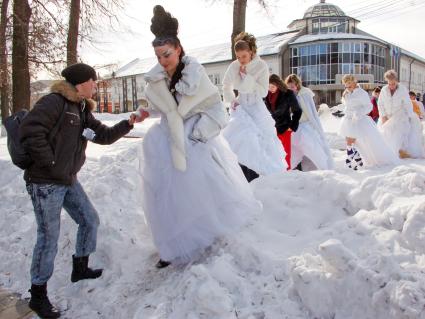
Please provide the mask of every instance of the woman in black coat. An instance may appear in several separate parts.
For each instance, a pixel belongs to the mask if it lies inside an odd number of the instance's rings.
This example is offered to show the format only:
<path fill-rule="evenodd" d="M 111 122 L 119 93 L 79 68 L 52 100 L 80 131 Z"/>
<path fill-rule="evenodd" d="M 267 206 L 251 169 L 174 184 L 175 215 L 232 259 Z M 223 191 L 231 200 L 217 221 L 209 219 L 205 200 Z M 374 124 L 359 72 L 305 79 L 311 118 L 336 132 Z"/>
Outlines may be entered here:
<path fill-rule="evenodd" d="M 290 161 L 291 157 L 291 133 L 297 130 L 302 112 L 296 97 L 294 93 L 290 90 L 287 87 L 278 75 L 272 74 L 269 78 L 269 91 L 264 101 L 267 107 L 276 123 L 275 125 L 278 137 L 281 141 L 286 153 L 286 160 L 288 164 L 288 170 L 291 169 L 291 165 Z"/>

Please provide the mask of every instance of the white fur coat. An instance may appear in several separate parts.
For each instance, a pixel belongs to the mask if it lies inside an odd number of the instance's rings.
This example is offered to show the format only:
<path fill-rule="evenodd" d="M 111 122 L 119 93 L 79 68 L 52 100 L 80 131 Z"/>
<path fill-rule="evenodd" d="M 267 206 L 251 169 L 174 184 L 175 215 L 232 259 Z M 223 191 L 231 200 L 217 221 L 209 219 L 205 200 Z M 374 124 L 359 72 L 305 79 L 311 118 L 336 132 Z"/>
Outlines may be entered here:
<path fill-rule="evenodd" d="M 236 98 L 233 90 L 237 90 L 241 93 L 255 94 L 259 97 L 262 98 L 266 96 L 268 92 L 269 78 L 269 72 L 267 64 L 257 54 L 246 67 L 246 75 L 241 76 L 240 71 L 240 64 L 238 60 L 233 61 L 229 66 L 225 73 L 223 81 L 223 89 L 224 101 L 229 103 L 233 102 Z"/>
<path fill-rule="evenodd" d="M 183 97 L 178 104 L 169 90 L 166 80 L 167 74 L 159 63 L 145 75 L 145 79 L 148 83 L 145 93 L 150 107 L 157 109 L 165 115 L 167 119 L 171 137 L 171 151 L 174 167 L 182 171 L 186 171 L 186 159 L 184 129 L 184 121 L 196 114 L 200 114 L 200 118 L 195 125 L 191 134 L 191 138 L 205 143 L 209 138 L 216 136 L 227 123 L 228 119 L 224 106 L 221 101 L 217 87 L 211 83 L 203 67 L 193 58 L 185 56 L 183 59 L 185 66 L 182 72 L 182 77 L 175 87 L 177 92 Z"/>
<path fill-rule="evenodd" d="M 413 109 L 407 89 L 398 83 L 398 87 L 392 96 L 388 85 L 385 85 L 382 89 L 378 101 L 378 105 L 379 113 L 380 117 L 386 116 L 389 118 L 393 116 L 403 116 L 411 118 L 417 115 L 413 114 Z"/>

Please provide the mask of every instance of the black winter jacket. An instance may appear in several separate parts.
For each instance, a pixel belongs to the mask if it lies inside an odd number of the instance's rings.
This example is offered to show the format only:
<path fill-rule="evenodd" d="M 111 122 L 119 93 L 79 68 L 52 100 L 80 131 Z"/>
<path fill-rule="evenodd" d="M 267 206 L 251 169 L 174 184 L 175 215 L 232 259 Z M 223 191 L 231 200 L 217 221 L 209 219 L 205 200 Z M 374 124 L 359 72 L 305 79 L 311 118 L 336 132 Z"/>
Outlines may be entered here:
<path fill-rule="evenodd" d="M 22 145 L 30 155 L 34 162 L 24 173 L 25 182 L 36 183 L 48 183 L 70 185 L 76 180 L 77 174 L 83 165 L 86 157 L 85 152 L 87 144 L 87 139 L 81 135 L 85 128 L 91 128 L 96 134 L 93 142 L 100 144 L 111 144 L 130 131 L 132 127 L 127 120 L 123 120 L 112 127 L 108 127 L 95 118 L 91 112 L 95 105 L 94 100 L 85 100 L 85 105 L 82 98 L 78 96 L 75 87 L 65 81 L 61 81 L 54 84 L 51 89 L 52 93 L 41 98 L 25 118 L 20 126 L 19 132 Z M 66 102 L 68 106 L 62 123 L 59 128 L 50 145 L 48 135 L 59 119 Z"/>
<path fill-rule="evenodd" d="M 297 130 L 302 113 L 302 109 L 300 107 L 297 99 L 295 95 L 291 90 L 285 91 L 279 91 L 279 95 L 276 101 L 275 110 L 273 113 L 272 110 L 271 105 L 266 97 L 264 101 L 267 107 L 276 123 L 275 126 L 278 134 L 283 134 L 289 128 L 293 131 Z"/>

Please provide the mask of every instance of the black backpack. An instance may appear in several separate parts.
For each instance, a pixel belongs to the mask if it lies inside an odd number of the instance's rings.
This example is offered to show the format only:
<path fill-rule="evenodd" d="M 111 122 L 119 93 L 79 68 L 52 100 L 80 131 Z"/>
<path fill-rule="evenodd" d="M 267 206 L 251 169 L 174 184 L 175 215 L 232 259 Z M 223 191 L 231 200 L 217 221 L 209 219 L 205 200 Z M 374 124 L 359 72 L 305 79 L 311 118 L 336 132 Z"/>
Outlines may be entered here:
<path fill-rule="evenodd" d="M 5 119 L 4 125 L 6 129 L 7 133 L 7 147 L 13 163 L 17 166 L 22 169 L 27 169 L 34 163 L 30 156 L 25 150 L 20 142 L 19 127 L 23 120 L 28 115 L 29 111 L 24 109 L 10 116 Z M 63 110 L 58 121 L 51 131 L 48 135 L 48 140 L 51 145 L 53 140 L 53 139 L 57 133 L 62 122 L 68 105 L 65 99 Z"/>

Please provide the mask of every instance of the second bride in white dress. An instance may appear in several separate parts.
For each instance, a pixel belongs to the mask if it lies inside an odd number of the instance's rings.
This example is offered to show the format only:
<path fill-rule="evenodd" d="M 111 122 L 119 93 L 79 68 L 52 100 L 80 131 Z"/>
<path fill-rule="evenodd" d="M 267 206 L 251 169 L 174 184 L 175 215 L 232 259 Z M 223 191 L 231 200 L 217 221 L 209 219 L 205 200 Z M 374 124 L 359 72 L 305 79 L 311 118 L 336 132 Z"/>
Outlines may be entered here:
<path fill-rule="evenodd" d="M 346 88 L 342 100 L 345 114 L 341 123 L 339 134 L 346 138 L 347 146 L 347 156 L 346 163 L 348 167 L 355 170 L 364 165 L 369 166 L 393 164 L 400 163 L 397 154 L 389 147 L 380 133 L 375 123 L 370 116 L 368 116 L 373 107 L 369 97 L 368 93 L 359 86 L 356 79 L 353 75 L 344 75 L 342 81 Z"/>
<path fill-rule="evenodd" d="M 230 64 L 224 76 L 223 83 L 223 89 L 224 101 L 230 103 L 231 109 L 230 122 L 222 133 L 228 141 L 231 148 L 235 153 L 248 181 L 260 175 L 266 175 L 286 171 L 287 165 L 285 158 L 286 154 L 276 134 L 275 123 L 262 99 L 268 94 L 269 76 L 268 66 L 256 53 L 256 41 L 254 36 L 246 33 L 241 33 L 236 37 L 235 50 L 237 59 Z M 238 97 L 234 95 L 234 90 L 238 90 Z"/>

